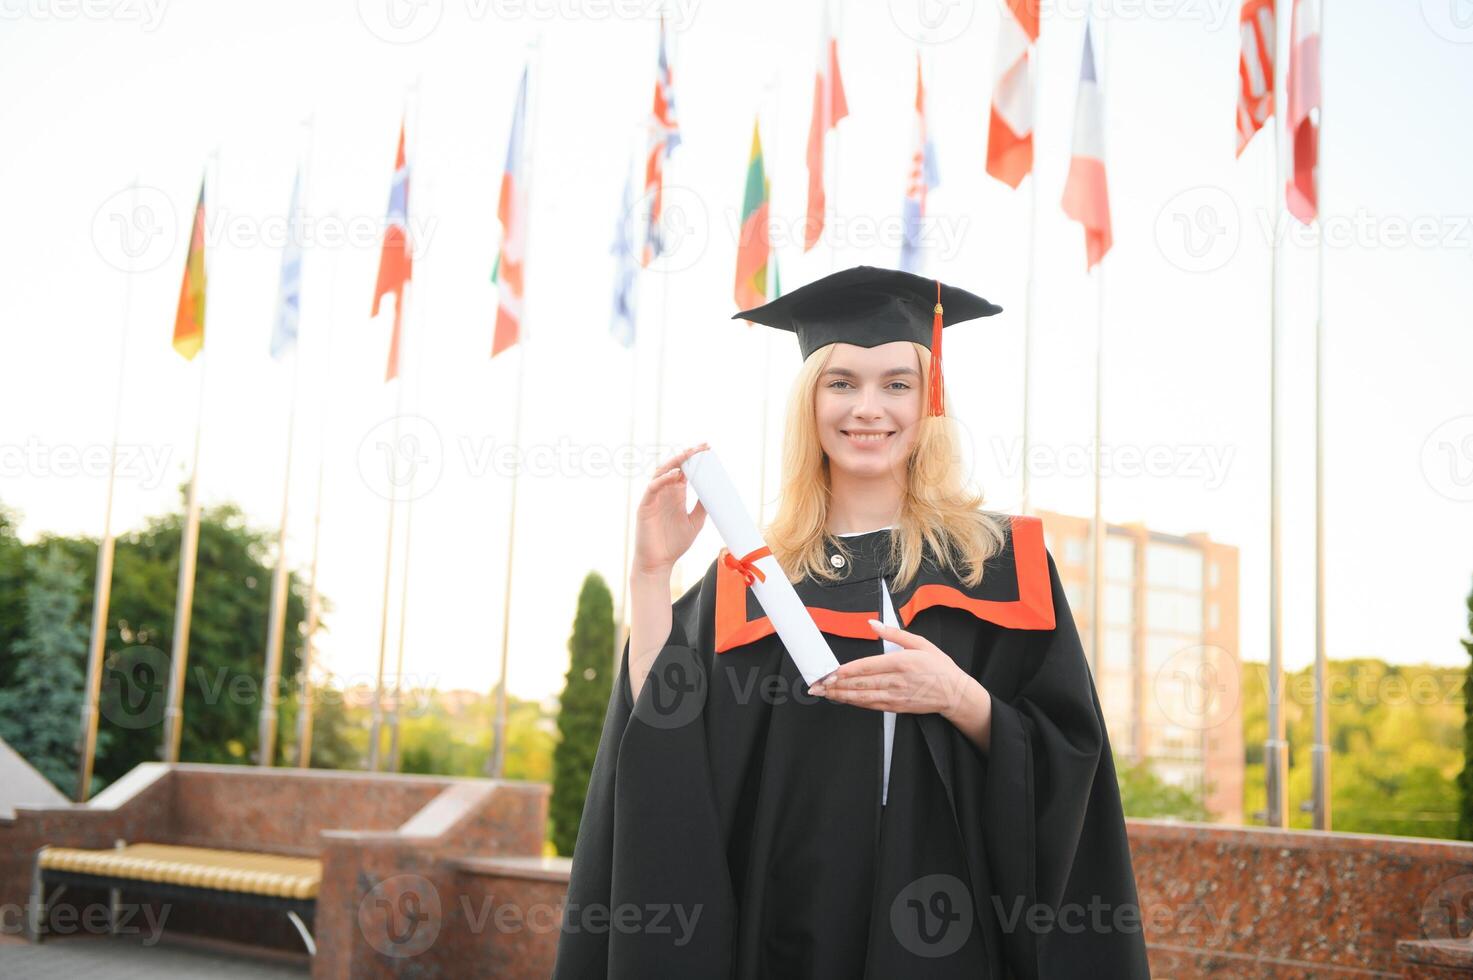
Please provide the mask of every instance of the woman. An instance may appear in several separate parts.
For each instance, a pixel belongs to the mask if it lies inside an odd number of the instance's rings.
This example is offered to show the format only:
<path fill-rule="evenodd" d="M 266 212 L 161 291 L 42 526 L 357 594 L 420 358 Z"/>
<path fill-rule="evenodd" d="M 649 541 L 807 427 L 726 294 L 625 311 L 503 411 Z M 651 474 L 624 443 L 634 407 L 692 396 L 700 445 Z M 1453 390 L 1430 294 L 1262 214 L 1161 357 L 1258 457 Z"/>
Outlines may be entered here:
<path fill-rule="evenodd" d="M 630 633 L 596 758 L 575 850 L 555 977 L 1145 977 L 1149 972 L 1109 741 L 1079 639 L 1038 520 L 990 513 L 964 487 L 944 406 L 940 353 L 943 326 L 1000 311 L 981 297 L 901 272 L 857 266 L 737 316 L 796 332 L 804 361 L 788 408 L 780 508 L 764 536 L 842 665 L 812 689 L 804 683 L 748 587 L 753 568 L 723 550 L 699 583 L 671 605 L 670 574 L 705 522 L 701 503 L 688 512 L 682 463 L 702 444 L 660 465 L 639 506 Z"/>

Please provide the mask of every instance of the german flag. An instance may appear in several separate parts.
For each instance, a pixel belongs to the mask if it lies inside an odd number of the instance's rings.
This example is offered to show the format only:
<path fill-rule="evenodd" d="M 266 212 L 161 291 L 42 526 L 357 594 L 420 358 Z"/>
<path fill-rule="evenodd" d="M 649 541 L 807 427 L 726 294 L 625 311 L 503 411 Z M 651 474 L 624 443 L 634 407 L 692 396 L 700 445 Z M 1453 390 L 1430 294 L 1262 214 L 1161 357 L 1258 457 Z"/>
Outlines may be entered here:
<path fill-rule="evenodd" d="M 191 360 L 202 349 L 204 341 L 206 301 L 205 233 L 205 185 L 202 179 L 184 271 L 172 342 L 173 348 L 187 360 Z"/>

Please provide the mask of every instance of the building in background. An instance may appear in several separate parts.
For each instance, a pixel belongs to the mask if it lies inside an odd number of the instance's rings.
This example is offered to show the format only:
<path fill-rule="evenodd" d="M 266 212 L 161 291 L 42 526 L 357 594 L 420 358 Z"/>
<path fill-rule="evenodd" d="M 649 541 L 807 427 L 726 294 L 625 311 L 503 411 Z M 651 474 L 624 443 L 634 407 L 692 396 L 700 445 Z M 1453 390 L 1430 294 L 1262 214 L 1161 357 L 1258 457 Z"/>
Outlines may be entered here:
<path fill-rule="evenodd" d="M 1052 554 L 1092 670 L 1114 751 L 1122 763 L 1148 759 L 1152 770 L 1163 782 L 1198 793 L 1213 821 L 1241 825 L 1244 763 L 1238 625 L 1238 550 L 1199 533 L 1180 536 L 1152 530 L 1142 524 L 1108 525 L 1105 537 L 1104 639 L 1099 657 L 1092 650 L 1092 625 L 1089 597 L 1090 519 L 1040 510 L 1047 547 Z"/>

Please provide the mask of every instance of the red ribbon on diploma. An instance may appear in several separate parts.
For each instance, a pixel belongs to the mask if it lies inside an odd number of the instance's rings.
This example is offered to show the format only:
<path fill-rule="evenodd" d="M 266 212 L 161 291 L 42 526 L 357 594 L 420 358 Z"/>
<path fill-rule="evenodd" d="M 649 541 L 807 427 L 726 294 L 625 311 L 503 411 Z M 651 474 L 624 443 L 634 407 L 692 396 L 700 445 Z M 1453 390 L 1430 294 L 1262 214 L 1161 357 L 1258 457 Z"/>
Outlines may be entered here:
<path fill-rule="evenodd" d="M 724 555 L 723 560 L 724 564 L 741 574 L 747 586 L 752 586 L 754 579 L 765 581 L 765 574 L 754 563 L 761 558 L 772 555 L 769 547 L 764 545 L 739 559 L 729 552 Z"/>

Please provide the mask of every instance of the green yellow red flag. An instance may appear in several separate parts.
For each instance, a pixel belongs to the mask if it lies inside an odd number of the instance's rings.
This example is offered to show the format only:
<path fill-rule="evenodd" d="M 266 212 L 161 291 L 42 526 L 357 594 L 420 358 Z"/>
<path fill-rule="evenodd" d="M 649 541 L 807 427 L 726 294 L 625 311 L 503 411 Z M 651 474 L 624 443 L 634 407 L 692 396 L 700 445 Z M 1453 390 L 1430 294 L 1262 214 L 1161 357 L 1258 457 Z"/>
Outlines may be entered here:
<path fill-rule="evenodd" d="M 191 360 L 202 349 L 204 340 L 206 296 L 205 239 L 205 186 L 202 180 L 189 243 L 172 343 L 175 350 L 187 360 Z"/>
<path fill-rule="evenodd" d="M 754 121 L 753 138 L 746 179 L 738 246 L 734 297 L 739 309 L 748 309 L 764 304 L 767 299 L 767 270 L 771 251 L 769 231 L 770 183 L 766 177 L 758 127 Z"/>

